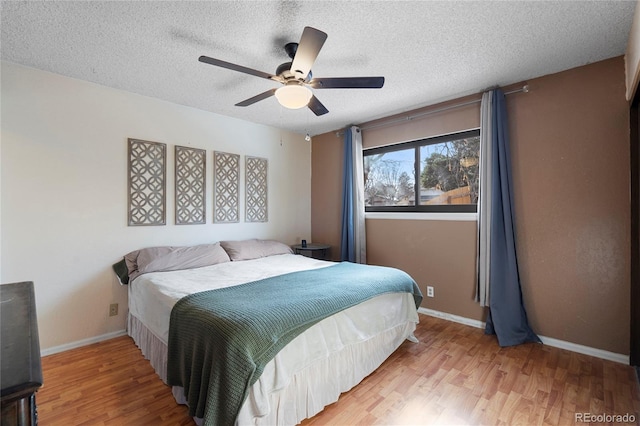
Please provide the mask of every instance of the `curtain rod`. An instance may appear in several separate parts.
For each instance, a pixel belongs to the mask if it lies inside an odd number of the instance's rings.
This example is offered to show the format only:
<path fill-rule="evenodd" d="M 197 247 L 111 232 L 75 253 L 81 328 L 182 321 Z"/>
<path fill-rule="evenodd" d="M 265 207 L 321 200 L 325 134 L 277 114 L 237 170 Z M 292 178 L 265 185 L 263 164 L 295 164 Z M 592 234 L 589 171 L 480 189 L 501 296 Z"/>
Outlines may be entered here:
<path fill-rule="evenodd" d="M 379 123 L 373 125 L 360 127 L 361 130 L 369 130 L 381 127 L 385 127 L 399 123 L 410 121 L 424 116 L 437 113 L 470 105 L 481 102 L 480 98 L 475 100 L 469 101 L 449 106 L 412 115 Z M 506 95 L 523 92 L 524 93 L 529 93 L 529 88 L 528 84 L 524 84 L 521 88 L 512 90 L 504 93 Z M 335 132 L 338 137 L 344 134 L 344 131 Z"/>

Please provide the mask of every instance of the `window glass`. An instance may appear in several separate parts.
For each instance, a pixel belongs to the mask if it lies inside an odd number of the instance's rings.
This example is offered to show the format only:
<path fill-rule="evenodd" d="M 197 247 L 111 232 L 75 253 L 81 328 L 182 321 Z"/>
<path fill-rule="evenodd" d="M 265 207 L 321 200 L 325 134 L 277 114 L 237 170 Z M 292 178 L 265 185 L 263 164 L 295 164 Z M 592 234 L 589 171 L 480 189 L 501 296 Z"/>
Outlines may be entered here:
<path fill-rule="evenodd" d="M 423 146 L 420 147 L 420 205 L 457 204 L 477 204 L 478 198 L 478 185 L 479 137 L 472 137 Z"/>
<path fill-rule="evenodd" d="M 479 148 L 480 142 L 479 129 L 455 134 L 420 140 L 394 145 L 370 149 L 363 151 L 365 190 L 365 211 L 408 212 L 473 212 L 477 210 L 479 176 Z"/>
<path fill-rule="evenodd" d="M 413 148 L 364 156 L 365 198 L 365 206 L 402 206 L 415 205 L 415 173 L 414 169 L 415 153 Z"/>

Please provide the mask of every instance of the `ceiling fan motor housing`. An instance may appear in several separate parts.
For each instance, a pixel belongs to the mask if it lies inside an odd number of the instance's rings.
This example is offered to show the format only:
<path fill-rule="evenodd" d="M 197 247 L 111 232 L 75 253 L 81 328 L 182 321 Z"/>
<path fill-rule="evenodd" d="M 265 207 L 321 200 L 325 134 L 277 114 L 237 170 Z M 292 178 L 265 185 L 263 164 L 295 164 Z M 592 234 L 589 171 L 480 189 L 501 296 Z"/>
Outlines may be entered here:
<path fill-rule="evenodd" d="M 278 66 L 274 75 L 281 76 L 285 81 L 296 78 L 295 73 L 291 72 L 291 68 L 292 62 L 287 62 Z M 310 70 L 307 76 L 304 81 L 309 82 L 312 78 L 312 71 Z"/>
<path fill-rule="evenodd" d="M 293 77 L 293 75 L 290 71 L 292 63 L 293 62 L 285 62 L 277 67 L 275 74 L 278 76 L 282 76 L 286 79 Z"/>

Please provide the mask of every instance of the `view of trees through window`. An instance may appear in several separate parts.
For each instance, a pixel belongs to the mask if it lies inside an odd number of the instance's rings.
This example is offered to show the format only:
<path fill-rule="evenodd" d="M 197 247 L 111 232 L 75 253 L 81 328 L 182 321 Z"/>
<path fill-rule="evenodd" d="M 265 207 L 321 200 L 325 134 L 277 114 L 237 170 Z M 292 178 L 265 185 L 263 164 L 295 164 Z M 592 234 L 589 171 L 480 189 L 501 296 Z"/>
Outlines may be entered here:
<path fill-rule="evenodd" d="M 442 137 L 364 151 L 365 205 L 368 211 L 430 211 L 429 206 L 439 206 L 472 205 L 474 212 L 478 197 L 479 169 L 479 130 Z M 445 208 L 445 211 L 462 211 L 455 208 Z"/>
<path fill-rule="evenodd" d="M 397 205 L 410 205 L 415 204 L 415 178 L 414 169 L 415 153 L 413 149 L 368 155 L 364 155 L 365 201 L 365 205 L 384 205 L 388 206 Z"/>

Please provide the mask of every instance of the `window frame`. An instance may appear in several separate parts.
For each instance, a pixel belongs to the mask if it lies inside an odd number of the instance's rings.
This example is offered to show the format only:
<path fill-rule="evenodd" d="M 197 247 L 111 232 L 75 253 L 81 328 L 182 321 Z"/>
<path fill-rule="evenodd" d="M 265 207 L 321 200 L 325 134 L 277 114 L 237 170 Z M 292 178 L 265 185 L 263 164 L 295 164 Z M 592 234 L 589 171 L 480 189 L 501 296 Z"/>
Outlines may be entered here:
<path fill-rule="evenodd" d="M 427 146 L 467 138 L 480 136 L 480 128 L 474 128 L 469 130 L 438 136 L 372 148 L 363 149 L 363 167 L 364 165 L 365 157 L 369 155 L 381 154 L 410 149 L 414 149 L 414 205 L 406 206 L 365 206 L 365 212 L 410 213 L 477 213 L 477 204 L 419 205 L 420 189 L 420 147 Z"/>

